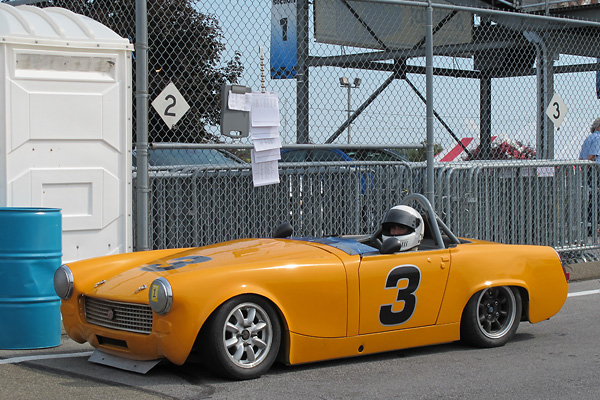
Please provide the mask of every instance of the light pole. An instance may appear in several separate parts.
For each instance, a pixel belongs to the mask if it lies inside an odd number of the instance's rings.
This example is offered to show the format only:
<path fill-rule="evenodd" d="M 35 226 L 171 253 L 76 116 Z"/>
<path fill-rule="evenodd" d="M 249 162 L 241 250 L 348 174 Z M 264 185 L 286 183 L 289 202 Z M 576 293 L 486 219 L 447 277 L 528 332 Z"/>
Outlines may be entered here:
<path fill-rule="evenodd" d="M 351 83 L 349 78 L 345 77 L 339 77 L 340 87 L 347 88 L 347 94 L 348 92 L 347 98 L 348 106 L 347 110 L 348 122 L 351 117 L 351 90 L 360 86 L 361 82 L 361 78 L 354 78 L 353 82 Z M 349 122 L 347 129 L 347 143 L 350 144 L 350 128 L 351 124 Z"/>

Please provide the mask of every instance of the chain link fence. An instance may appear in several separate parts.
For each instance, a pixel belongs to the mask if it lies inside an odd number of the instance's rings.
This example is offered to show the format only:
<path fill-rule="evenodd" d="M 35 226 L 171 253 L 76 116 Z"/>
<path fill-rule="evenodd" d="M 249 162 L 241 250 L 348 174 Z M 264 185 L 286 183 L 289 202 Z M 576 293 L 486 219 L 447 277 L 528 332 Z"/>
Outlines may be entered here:
<path fill-rule="evenodd" d="M 600 115 L 597 72 L 600 68 L 600 23 L 575 18 L 600 19 L 600 11 L 595 4 L 472 1 L 468 2 L 433 2 L 431 27 L 427 25 L 427 2 L 391 0 L 371 1 L 347 0 L 230 0 L 148 0 L 148 98 L 152 102 L 169 83 L 174 83 L 191 108 L 170 130 L 155 109 L 149 109 L 148 142 L 168 142 L 172 149 L 150 148 L 150 198 L 147 218 L 150 248 L 194 246 L 247 236 L 268 236 L 279 222 L 291 221 L 296 235 L 353 234 L 368 233 L 377 227 L 383 212 L 411 192 L 426 192 L 426 143 L 428 125 L 434 138 L 427 148 L 435 153 L 435 208 L 458 234 L 509 243 L 547 244 L 562 249 L 597 248 L 597 165 L 576 161 L 592 121 Z M 252 186 L 251 138 L 233 139 L 221 135 L 219 124 L 221 84 L 241 84 L 259 92 L 264 76 L 266 90 L 278 93 L 281 124 L 279 131 L 284 147 L 279 168 L 280 184 L 261 187 Z M 136 43 L 135 0 L 10 1 L 44 7 L 63 7 L 97 20 Z M 183 148 L 183 144 L 221 143 L 221 147 Z M 428 29 L 432 37 L 432 55 L 426 51 Z M 292 148 L 296 143 L 312 144 L 312 148 Z M 266 57 L 261 65 L 260 47 Z"/>

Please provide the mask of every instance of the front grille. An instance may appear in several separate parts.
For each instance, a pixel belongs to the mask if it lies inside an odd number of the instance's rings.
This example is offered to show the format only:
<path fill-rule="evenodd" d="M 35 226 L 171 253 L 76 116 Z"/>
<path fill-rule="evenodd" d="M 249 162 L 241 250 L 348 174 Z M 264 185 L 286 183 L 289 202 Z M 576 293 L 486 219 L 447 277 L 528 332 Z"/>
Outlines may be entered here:
<path fill-rule="evenodd" d="M 84 299 L 86 319 L 89 323 L 113 329 L 126 331 L 145 334 L 150 334 L 152 329 L 152 309 L 147 305 L 120 302 L 86 297 Z"/>

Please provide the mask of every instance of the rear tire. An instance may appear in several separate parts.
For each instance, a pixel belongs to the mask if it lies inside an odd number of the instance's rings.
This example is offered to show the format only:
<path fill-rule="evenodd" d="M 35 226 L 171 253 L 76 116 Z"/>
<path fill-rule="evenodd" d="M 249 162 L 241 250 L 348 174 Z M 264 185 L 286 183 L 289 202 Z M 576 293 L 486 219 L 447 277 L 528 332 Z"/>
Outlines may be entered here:
<path fill-rule="evenodd" d="M 515 335 L 521 318 L 522 308 L 522 302 L 519 290 L 506 286 L 485 289 L 472 296 L 464 310 L 461 321 L 461 341 L 474 346 L 487 348 L 503 346 Z"/>
<path fill-rule="evenodd" d="M 210 318 L 207 325 L 203 344 L 207 368 L 226 378 L 236 380 L 244 380 L 258 378 L 269 369 L 277 357 L 281 340 L 281 327 L 277 313 L 271 304 L 263 298 L 252 295 L 245 295 L 233 298 L 222 304 Z"/>

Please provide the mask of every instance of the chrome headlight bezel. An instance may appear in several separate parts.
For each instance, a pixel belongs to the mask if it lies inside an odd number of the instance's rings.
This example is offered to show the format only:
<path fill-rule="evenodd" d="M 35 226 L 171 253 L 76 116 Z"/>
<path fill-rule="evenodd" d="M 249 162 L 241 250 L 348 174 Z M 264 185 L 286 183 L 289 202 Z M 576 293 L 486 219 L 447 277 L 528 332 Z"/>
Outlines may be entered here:
<path fill-rule="evenodd" d="M 171 309 L 172 304 L 173 300 L 173 294 L 171 286 L 167 279 L 163 277 L 161 277 L 154 280 L 150 286 L 148 297 L 150 306 L 154 312 L 160 315 L 164 315 L 168 313 Z"/>
<path fill-rule="evenodd" d="M 74 280 L 73 275 L 70 269 L 67 265 L 62 265 L 54 272 L 54 289 L 59 298 L 63 300 L 69 300 L 73 294 L 74 286 Z"/>

